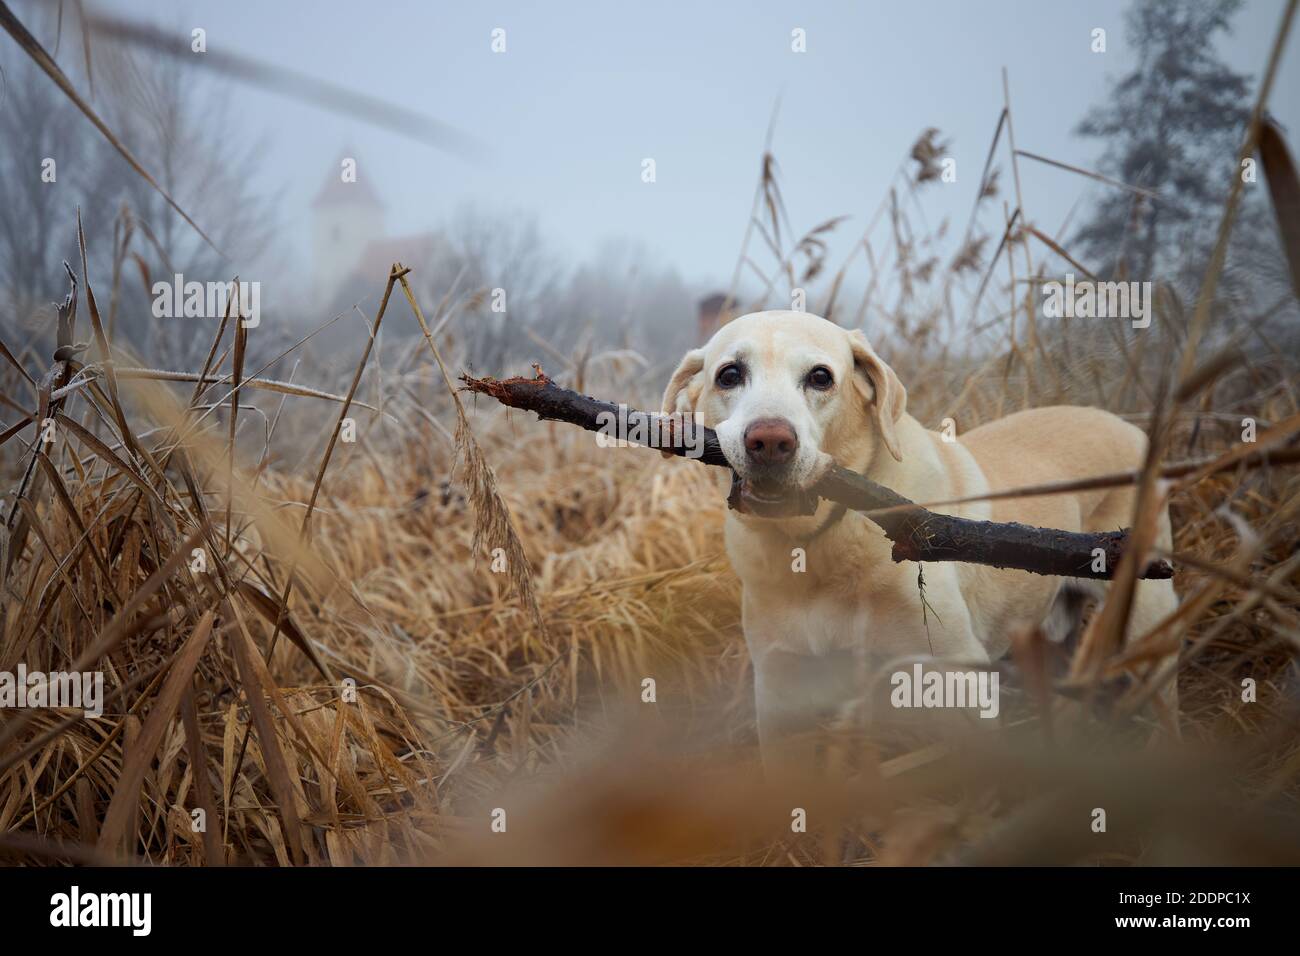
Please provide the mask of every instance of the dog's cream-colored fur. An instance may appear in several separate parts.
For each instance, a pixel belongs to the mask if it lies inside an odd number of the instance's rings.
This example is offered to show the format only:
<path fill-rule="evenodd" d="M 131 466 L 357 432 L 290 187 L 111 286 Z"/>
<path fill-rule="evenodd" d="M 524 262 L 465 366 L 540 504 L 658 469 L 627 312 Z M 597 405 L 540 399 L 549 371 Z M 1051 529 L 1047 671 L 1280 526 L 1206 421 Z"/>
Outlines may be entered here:
<path fill-rule="evenodd" d="M 665 412 L 698 412 L 718 432 L 728 458 L 742 478 L 760 478 L 794 487 L 807 481 L 824 453 L 916 502 L 946 500 L 990 491 L 1140 468 L 1147 443 L 1143 432 L 1106 411 L 1062 405 L 1019 412 L 945 440 L 906 413 L 906 388 L 861 334 L 804 312 L 770 311 L 742 316 L 722 327 L 704 347 L 689 352 L 671 377 L 662 402 Z M 765 762 L 782 740 L 811 727 L 827 709 L 862 691 L 851 679 L 861 658 L 927 655 L 970 664 L 997 659 L 1007 650 L 1013 631 L 1046 620 L 1063 587 L 1063 579 L 960 563 L 926 563 L 924 615 L 914 562 L 892 562 L 889 542 L 877 526 L 853 511 L 807 545 L 804 572 L 793 572 L 793 549 L 826 520 L 833 505 L 823 500 L 814 516 L 773 520 L 730 511 L 726 521 L 726 551 L 743 584 L 743 629 L 754 667 L 757 718 Z M 1134 490 L 1121 488 L 976 503 L 938 510 L 973 518 L 1082 531 L 1116 530 L 1132 522 Z M 777 475 L 748 459 L 744 433 L 751 422 L 777 419 L 791 424 L 799 449 Z M 1136 592 L 1129 633 L 1141 635 L 1177 607 L 1171 581 L 1142 581 Z M 725 389 L 716 380 L 719 370 L 737 362 L 743 367 L 744 383 Z M 831 371 L 835 383 L 826 391 L 808 387 L 807 375 L 818 365 Z M 1168 514 L 1160 515 L 1156 546 L 1171 547 Z"/>

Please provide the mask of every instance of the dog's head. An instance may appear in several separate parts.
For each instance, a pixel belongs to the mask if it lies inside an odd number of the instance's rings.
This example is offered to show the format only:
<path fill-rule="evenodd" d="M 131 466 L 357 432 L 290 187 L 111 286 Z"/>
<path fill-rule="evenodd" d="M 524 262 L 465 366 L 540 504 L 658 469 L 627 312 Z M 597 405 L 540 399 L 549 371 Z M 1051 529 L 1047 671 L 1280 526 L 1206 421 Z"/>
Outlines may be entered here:
<path fill-rule="evenodd" d="M 703 347 L 689 351 L 673 374 L 663 397 L 664 413 L 700 412 L 704 423 L 717 431 L 725 454 L 742 479 L 759 492 L 777 496 L 807 483 L 824 452 L 847 466 L 862 467 L 880 446 L 902 461 L 895 425 L 905 411 L 906 393 L 893 370 L 878 357 L 861 331 L 848 331 L 820 317 L 794 311 L 769 311 L 745 315 L 723 326 Z"/>

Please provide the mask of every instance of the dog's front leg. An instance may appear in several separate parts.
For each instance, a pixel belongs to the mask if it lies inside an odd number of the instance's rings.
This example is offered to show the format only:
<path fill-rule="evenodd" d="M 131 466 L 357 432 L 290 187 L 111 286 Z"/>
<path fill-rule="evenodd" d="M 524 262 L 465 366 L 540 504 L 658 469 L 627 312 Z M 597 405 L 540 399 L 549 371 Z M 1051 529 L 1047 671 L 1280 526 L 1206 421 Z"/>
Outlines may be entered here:
<path fill-rule="evenodd" d="M 834 715 L 838 707 L 853 696 L 860 670 L 856 657 L 845 652 L 814 656 L 770 648 L 754 659 L 755 699 L 760 748 L 765 769 L 770 774 L 808 773 L 816 768 L 817 742 L 816 732 L 824 719 Z"/>

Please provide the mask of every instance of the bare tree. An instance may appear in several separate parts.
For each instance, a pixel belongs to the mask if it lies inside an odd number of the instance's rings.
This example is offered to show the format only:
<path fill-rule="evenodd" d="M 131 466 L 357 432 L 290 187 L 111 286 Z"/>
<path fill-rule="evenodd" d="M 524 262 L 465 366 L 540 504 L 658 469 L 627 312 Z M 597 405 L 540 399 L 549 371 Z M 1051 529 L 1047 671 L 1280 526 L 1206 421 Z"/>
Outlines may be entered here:
<path fill-rule="evenodd" d="M 44 338 L 48 307 L 41 308 L 63 284 L 59 261 L 76 261 L 75 218 L 80 208 L 96 280 L 102 285 L 119 266 L 122 280 L 115 312 L 118 337 L 151 362 L 179 367 L 193 361 L 210 336 L 185 324 L 203 320 L 156 319 L 151 311 L 153 281 L 170 281 L 174 272 L 202 282 L 228 280 L 265 252 L 275 223 L 270 203 L 257 196 L 256 137 L 230 119 L 224 93 L 169 58 L 144 56 L 92 37 L 90 60 L 80 57 L 80 43 L 67 35 L 75 26 L 65 19 L 62 38 L 50 7 L 31 9 L 27 22 L 49 49 L 76 50 L 61 66 L 87 95 L 93 86 L 96 110 L 174 198 L 198 220 L 214 242 L 210 246 L 123 160 L 43 73 L 16 49 L 5 57 L 6 94 L 0 106 L 0 203 L 7 212 L 0 220 L 0 294 L 6 335 Z"/>

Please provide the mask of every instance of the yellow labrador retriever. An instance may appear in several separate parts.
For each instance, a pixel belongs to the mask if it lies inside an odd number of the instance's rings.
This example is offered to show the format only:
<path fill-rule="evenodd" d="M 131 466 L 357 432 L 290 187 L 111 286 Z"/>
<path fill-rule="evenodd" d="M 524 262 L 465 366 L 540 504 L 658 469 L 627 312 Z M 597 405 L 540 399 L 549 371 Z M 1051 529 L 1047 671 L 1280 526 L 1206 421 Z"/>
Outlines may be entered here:
<path fill-rule="evenodd" d="M 1139 429 L 1107 412 L 1091 408 L 1060 406 L 1024 411 L 974 429 L 948 443 L 906 413 L 906 389 L 861 333 L 802 312 L 769 311 L 745 315 L 722 327 L 704 347 L 689 351 L 671 377 L 662 401 L 665 413 L 697 413 L 717 431 L 724 451 L 751 496 L 760 501 L 806 483 L 825 454 L 918 502 L 944 500 L 995 490 L 1132 469 L 1142 465 L 1147 439 Z M 864 656 L 929 655 L 973 664 L 1002 657 L 1016 628 L 1048 621 L 1068 590 L 1095 590 L 1100 584 L 960 563 L 931 563 L 925 567 L 927 609 L 924 618 L 915 563 L 893 563 L 885 534 L 863 516 L 822 501 L 812 516 L 774 519 L 729 511 L 726 524 L 727 553 L 743 584 L 743 629 L 754 667 L 759 736 L 765 763 L 782 740 L 813 726 L 826 711 L 862 690 L 849 679 Z M 1129 525 L 1135 498 L 1131 487 L 972 504 L 943 510 L 974 519 L 1008 521 L 1075 531 L 1110 531 Z M 1132 612 L 1131 633 L 1142 634 L 1177 607 L 1171 581 L 1141 581 Z M 1160 516 L 1157 545 L 1169 548 L 1172 534 L 1167 513 Z M 794 572 L 793 549 L 804 548 L 804 573 Z"/>

